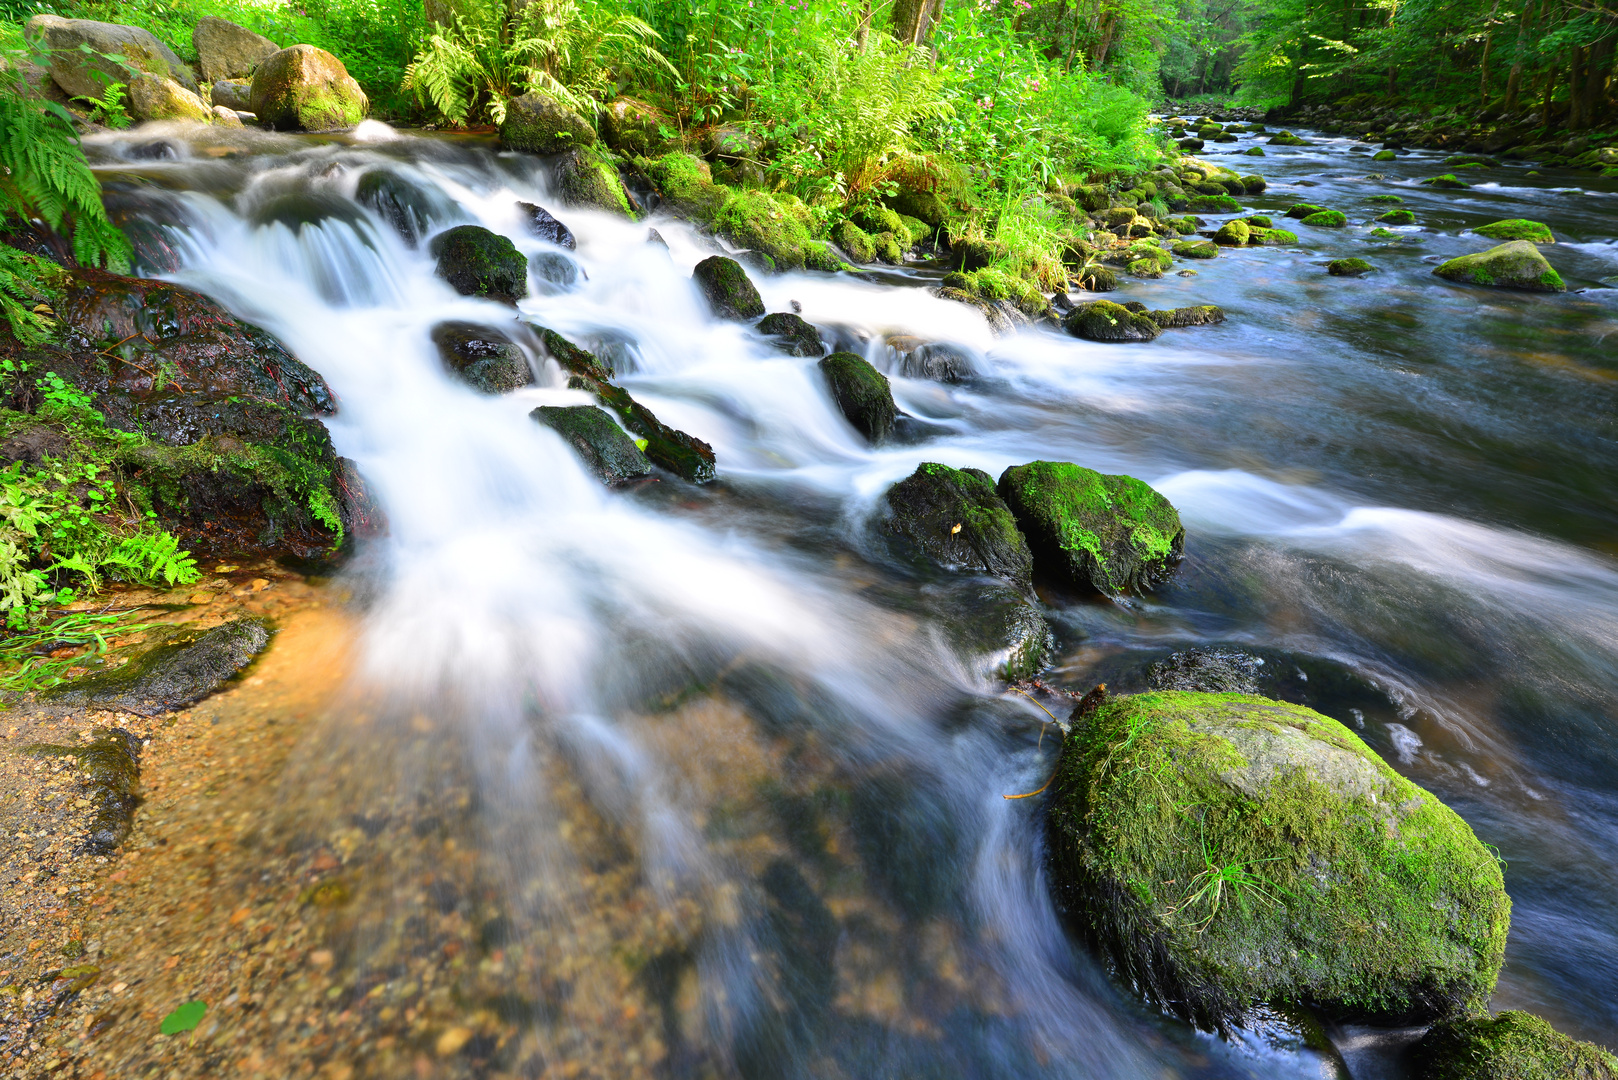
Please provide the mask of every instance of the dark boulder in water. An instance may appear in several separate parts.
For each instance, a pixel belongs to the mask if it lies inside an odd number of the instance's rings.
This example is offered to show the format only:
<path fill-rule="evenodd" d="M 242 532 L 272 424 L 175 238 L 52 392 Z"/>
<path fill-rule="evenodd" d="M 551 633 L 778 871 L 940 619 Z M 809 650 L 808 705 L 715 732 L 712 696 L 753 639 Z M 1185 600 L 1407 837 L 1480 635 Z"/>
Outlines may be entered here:
<path fill-rule="evenodd" d="M 261 620 L 248 618 L 231 621 L 210 630 L 183 632 L 117 669 L 86 676 L 41 694 L 41 700 L 54 704 L 125 710 L 144 715 L 181 708 L 196 703 L 215 692 L 247 666 L 269 641 L 269 631 Z"/>
<path fill-rule="evenodd" d="M 615 170 L 592 151 L 575 147 L 562 153 L 555 166 L 556 185 L 564 203 L 569 206 L 593 208 L 634 218 L 633 211 L 628 194 Z"/>
<path fill-rule="evenodd" d="M 1032 585 L 1032 555 L 1010 509 L 996 490 L 994 478 L 977 469 L 955 469 L 940 463 L 921 463 L 910 477 L 893 485 L 885 495 L 892 514 L 884 524 L 889 531 L 909 539 L 925 556 L 946 567 L 961 567 L 1004 578 L 1025 589 Z"/>
<path fill-rule="evenodd" d="M 893 335 L 886 342 L 896 355 L 899 375 L 909 378 L 923 378 L 951 384 L 961 383 L 976 376 L 977 372 L 971 357 L 958 347 L 943 342 L 925 342 L 907 335 Z M 1057 299 L 1066 301 L 1065 294 L 1057 293 Z"/>
<path fill-rule="evenodd" d="M 1063 328 L 1071 335 L 1093 341 L 1114 343 L 1147 342 L 1155 340 L 1161 332 L 1159 325 L 1148 316 L 1109 301 L 1093 301 L 1076 305 L 1063 319 Z"/>
<path fill-rule="evenodd" d="M 542 251 L 530 257 L 529 266 L 535 278 L 544 283 L 545 289 L 560 292 L 568 291 L 574 288 L 582 275 L 581 269 L 571 257 L 560 252 Z"/>
<path fill-rule="evenodd" d="M 1419 1041 L 1411 1054 L 1419 1080 L 1608 1080 L 1618 1080 L 1618 1057 L 1594 1043 L 1580 1042 L 1554 1029 L 1546 1020 L 1528 1013 L 1514 1010 L 1497 1014 L 1445 1021 L 1433 1026 Z"/>
<path fill-rule="evenodd" d="M 502 331 L 474 322 L 448 321 L 433 327 L 431 337 L 446 368 L 480 391 L 491 394 L 505 393 L 530 384 L 534 381 L 532 372 L 520 346 Z"/>
<path fill-rule="evenodd" d="M 1224 312 L 1216 305 L 1196 305 L 1168 310 L 1151 310 L 1144 313 L 1155 323 L 1164 329 L 1183 328 L 1197 326 L 1216 325 L 1224 322 Z"/>
<path fill-rule="evenodd" d="M 538 422 L 556 431 L 574 450 L 589 470 L 606 484 L 620 484 L 652 474 L 652 464 L 628 435 L 601 408 L 586 405 L 564 407 L 542 406 L 533 410 L 529 415 Z"/>
<path fill-rule="evenodd" d="M 322 192 L 301 191 L 282 194 L 269 199 L 251 211 L 250 220 L 259 227 L 281 224 L 297 235 L 305 227 L 322 225 L 329 221 L 340 221 L 351 225 L 357 223 L 362 215 L 352 202 L 336 195 Z"/>
<path fill-rule="evenodd" d="M 1264 662 L 1261 658 L 1237 651 L 1217 649 L 1194 649 L 1172 654 L 1165 659 L 1151 664 L 1147 674 L 1149 687 L 1156 690 L 1257 694 L 1259 690 L 1258 677 Z"/>
<path fill-rule="evenodd" d="M 434 236 L 428 249 L 437 260 L 436 273 L 462 295 L 481 296 L 511 304 L 528 295 L 527 261 L 508 238 L 477 225 L 461 225 Z"/>
<path fill-rule="evenodd" d="M 535 204 L 520 201 L 517 206 L 531 234 L 539 238 L 570 250 L 576 249 L 576 238 L 569 228 L 543 208 Z"/>
<path fill-rule="evenodd" d="M 693 271 L 693 280 L 706 298 L 715 315 L 721 318 L 743 321 L 765 315 L 765 306 L 755 286 L 737 260 L 716 254 L 698 263 Z"/>
<path fill-rule="evenodd" d="M 1184 532 L 1177 511 L 1163 496 L 1138 479 L 1120 475 L 1104 475 L 1069 462 L 1037 461 L 1006 469 L 996 487 L 1018 522 L 1033 554 L 1035 571 L 1045 579 L 1111 596 L 1141 592 L 1167 579 L 1181 560 Z"/>
<path fill-rule="evenodd" d="M 825 351 L 825 346 L 819 331 L 810 323 L 793 313 L 774 313 L 767 316 L 758 323 L 756 328 L 759 332 L 772 338 L 776 347 L 789 355 L 803 357 L 820 357 Z"/>
<path fill-rule="evenodd" d="M 882 442 L 892 432 L 897 412 L 888 380 L 862 357 L 848 352 L 837 352 L 818 362 L 835 402 L 849 423 L 873 444 Z"/>
<path fill-rule="evenodd" d="M 426 192 L 397 173 L 387 169 L 375 169 L 363 174 L 357 185 L 356 200 L 376 212 L 414 249 L 426 235 L 433 217 L 435 202 Z"/>

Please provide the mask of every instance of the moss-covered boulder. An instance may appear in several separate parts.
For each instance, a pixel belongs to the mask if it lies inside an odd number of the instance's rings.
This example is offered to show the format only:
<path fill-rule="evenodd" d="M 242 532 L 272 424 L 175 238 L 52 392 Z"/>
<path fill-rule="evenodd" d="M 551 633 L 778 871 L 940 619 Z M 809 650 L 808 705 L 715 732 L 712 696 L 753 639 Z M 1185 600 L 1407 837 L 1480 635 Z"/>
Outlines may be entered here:
<path fill-rule="evenodd" d="M 809 230 L 811 218 L 807 207 L 791 195 L 777 195 L 754 189 L 732 191 L 713 218 L 714 227 L 723 237 L 739 247 L 767 255 L 777 270 L 804 269 L 809 258 L 805 250 L 814 242 Z"/>
<path fill-rule="evenodd" d="M 1118 343 L 1137 342 L 1148 342 L 1156 339 L 1160 332 L 1158 325 L 1145 315 L 1108 301 L 1101 300 L 1078 304 L 1063 317 L 1063 328 L 1071 335 L 1093 341 Z"/>
<path fill-rule="evenodd" d="M 1421 180 L 1420 184 L 1443 190 L 1461 190 L 1468 189 L 1473 185 L 1461 180 L 1452 174 L 1441 174 L 1441 175 Z"/>
<path fill-rule="evenodd" d="M 1223 310 L 1215 305 L 1195 305 L 1167 310 L 1151 310 L 1144 314 L 1163 329 L 1172 329 L 1222 324 L 1225 318 Z"/>
<path fill-rule="evenodd" d="M 1308 226 L 1320 228 L 1342 228 L 1347 226 L 1348 222 L 1346 215 L 1342 211 L 1330 210 L 1322 210 L 1302 218 L 1301 223 Z"/>
<path fill-rule="evenodd" d="M 627 193 L 616 171 L 591 149 L 575 147 L 562 153 L 555 163 L 555 185 L 565 205 L 591 208 L 635 218 Z"/>
<path fill-rule="evenodd" d="M 690 482 L 700 484 L 711 482 L 717 473 L 713 448 L 703 440 L 665 424 L 621 387 L 614 384 L 596 357 L 549 328 L 533 325 L 545 350 L 568 377 L 567 387 L 591 393 L 601 405 L 615 412 L 626 429 L 644 442 L 639 447 L 652 463 Z"/>
<path fill-rule="evenodd" d="M 203 84 L 213 84 L 218 81 L 251 76 L 257 66 L 280 48 L 274 41 L 229 21 L 212 16 L 204 16 L 196 21 L 192 33 L 192 44 L 198 56 L 198 66 Z"/>
<path fill-rule="evenodd" d="M 755 286 L 737 261 L 728 257 L 716 255 L 699 262 L 693 271 L 693 281 L 706 298 L 714 314 L 721 318 L 747 322 L 765 314 L 765 306 Z"/>
<path fill-rule="evenodd" d="M 1193 259 L 1209 259 L 1217 257 L 1219 252 L 1219 246 L 1213 241 L 1202 239 L 1181 241 L 1173 244 L 1171 251 L 1176 256 Z"/>
<path fill-rule="evenodd" d="M 1187 209 L 1194 213 L 1236 213 L 1240 211 L 1242 205 L 1233 197 L 1225 193 L 1224 195 L 1200 195 L 1192 197 L 1187 203 Z"/>
<path fill-rule="evenodd" d="M 836 352 L 822 359 L 818 365 L 826 380 L 834 401 L 849 423 L 873 444 L 881 443 L 890 433 L 898 415 L 888 380 L 861 356 L 847 352 Z"/>
<path fill-rule="evenodd" d="M 140 121 L 167 120 L 189 120 L 209 123 L 214 119 L 211 106 L 203 102 L 200 97 L 172 79 L 145 73 L 139 73 L 130 77 L 127 92 L 127 105 L 130 115 Z"/>
<path fill-rule="evenodd" d="M 477 225 L 462 225 L 447 230 L 432 239 L 428 249 L 436 259 L 436 274 L 462 295 L 481 296 L 511 304 L 528 295 L 527 261 L 508 238 Z"/>
<path fill-rule="evenodd" d="M 929 179 L 920 177 L 912 178 L 899 177 L 896 181 L 896 190 L 884 198 L 885 204 L 903 216 L 918 219 L 933 229 L 943 224 L 948 216 L 948 207 L 935 188 L 927 186 Z"/>
<path fill-rule="evenodd" d="M 1267 156 L 1262 147 L 1254 145 L 1241 152 L 1246 156 L 1259 157 L 1263 157 Z"/>
<path fill-rule="evenodd" d="M 1282 131 L 1273 136 L 1267 141 L 1268 145 L 1287 146 L 1302 146 L 1313 145 L 1309 142 L 1287 131 Z"/>
<path fill-rule="evenodd" d="M 1050 841 L 1058 891 L 1075 922 L 1101 949 L 1122 978 L 1160 1006 L 1208 1029 L 1237 1024 L 1259 1004 L 1307 1006 L 1337 1017 L 1417 1023 L 1480 1009 L 1492 991 L 1503 956 L 1510 909 L 1498 861 L 1457 814 L 1393 770 L 1342 724 L 1306 708 L 1243 694 L 1156 692 L 1112 700 L 1075 725 L 1065 743 L 1050 812 Z"/>
<path fill-rule="evenodd" d="M 1484 252 L 1462 256 L 1446 261 L 1434 269 L 1434 274 L 1454 282 L 1537 292 L 1563 292 L 1567 287 L 1532 241 L 1519 240 L 1497 246 Z"/>
<path fill-rule="evenodd" d="M 1332 276 L 1355 277 L 1371 272 L 1375 269 L 1367 260 L 1356 257 L 1350 257 L 1332 260 L 1327 263 L 1328 274 Z"/>
<path fill-rule="evenodd" d="M 1396 152 L 1390 149 L 1384 149 L 1378 151 L 1372 155 L 1372 161 L 1383 162 L 1396 160 L 1397 156 Z"/>
<path fill-rule="evenodd" d="M 1075 588 L 1112 596 L 1141 592 L 1167 579 L 1181 560 L 1184 532 L 1176 509 L 1142 480 L 1120 475 L 1104 475 L 1069 462 L 1036 461 L 1004 470 L 996 488 L 1015 516 L 1033 552 L 1035 570 L 1041 577 Z"/>
<path fill-rule="evenodd" d="M 1376 217 L 1375 221 L 1388 225 L 1410 225 L 1416 223 L 1416 215 L 1408 209 L 1398 208 L 1386 212 Z"/>
<path fill-rule="evenodd" d="M 832 232 L 833 239 L 858 263 L 868 264 L 876 260 L 876 246 L 873 237 L 853 221 L 845 220 L 836 225 Z"/>
<path fill-rule="evenodd" d="M 1277 228 L 1261 229 L 1255 229 L 1250 232 L 1250 244 L 1255 243 L 1266 246 L 1277 246 L 1294 245 L 1300 242 L 1297 234 L 1288 230 Z"/>
<path fill-rule="evenodd" d="M 641 100 L 627 97 L 619 97 L 608 103 L 601 115 L 603 133 L 608 146 L 627 154 L 650 156 L 660 153 L 674 140 L 664 132 L 678 132 L 678 124 L 674 117 L 653 105 Z"/>
<path fill-rule="evenodd" d="M 1327 208 L 1314 204 L 1299 203 L 1293 205 L 1284 213 L 1287 218 L 1301 219 L 1325 210 Z"/>
<path fill-rule="evenodd" d="M 605 484 L 618 485 L 650 475 L 653 471 L 652 464 L 627 433 L 603 410 L 594 406 L 540 406 L 529 414 L 535 421 L 555 431 L 576 453 L 586 468 Z"/>
<path fill-rule="evenodd" d="M 1006 579 L 1027 590 L 1032 585 L 1032 554 L 1011 512 L 996 490 L 994 478 L 978 469 L 957 469 L 931 462 L 920 464 L 912 475 L 889 488 L 886 498 L 891 513 L 885 524 L 888 531 L 908 538 L 928 558 L 949 568 L 965 568 Z"/>
<path fill-rule="evenodd" d="M 505 117 L 500 126 L 500 143 L 505 149 L 542 154 L 558 153 L 576 147 L 589 147 L 597 141 L 595 127 L 576 109 L 543 90 L 533 90 L 507 102 Z"/>
<path fill-rule="evenodd" d="M 670 152 L 648 163 L 646 171 L 667 207 L 675 214 L 703 223 L 711 222 L 728 197 L 727 189 L 715 183 L 708 163 L 692 155 L 681 152 Z"/>
<path fill-rule="evenodd" d="M 1267 187 L 1267 181 L 1263 176 L 1256 174 L 1248 174 L 1239 178 L 1246 194 L 1258 194 L 1264 192 Z"/>
<path fill-rule="evenodd" d="M 298 44 L 270 55 L 259 63 L 253 74 L 251 97 L 252 109 L 261 125 L 278 130 L 322 131 L 353 128 L 365 118 L 369 105 L 366 96 L 339 59 L 328 52 L 307 44 Z"/>
<path fill-rule="evenodd" d="M 172 79 L 195 94 L 200 89 L 194 72 L 166 45 L 145 28 L 83 19 L 71 19 L 52 14 L 36 14 L 29 18 L 23 30 L 28 39 L 39 43 L 50 52 L 49 69 L 51 80 L 70 97 L 85 96 L 99 99 L 107 85 L 116 82 L 128 83 L 132 74 L 141 72 Z M 122 63 L 112 58 L 122 57 Z"/>
<path fill-rule="evenodd" d="M 1610 1051 L 1591 1043 L 1577 1041 L 1555 1030 L 1546 1020 L 1525 1012 L 1507 1011 L 1492 1017 L 1476 1017 L 1442 1022 L 1432 1027 L 1414 1048 L 1412 1055 L 1415 1080 L 1618 1080 L 1618 1060 Z"/>
<path fill-rule="evenodd" d="M 1231 220 L 1222 225 L 1213 238 L 1215 244 L 1221 246 L 1245 246 L 1249 240 L 1250 232 L 1250 226 L 1243 220 Z"/>
<path fill-rule="evenodd" d="M 820 357 L 826 349 L 820 333 L 814 326 L 794 313 L 782 312 L 768 315 L 758 323 L 756 329 L 761 333 L 771 338 L 777 348 L 789 355 L 803 357 Z"/>
<path fill-rule="evenodd" d="M 1542 223 L 1524 219 L 1508 219 L 1491 223 L 1472 230 L 1476 234 L 1490 239 L 1502 241 L 1530 241 L 1536 243 L 1555 243 L 1555 238 L 1549 227 Z"/>
<path fill-rule="evenodd" d="M 429 336 L 438 350 L 445 369 L 476 389 L 486 394 L 503 394 L 533 383 L 534 378 L 522 349 L 505 333 L 495 328 L 465 321 L 447 321 L 434 326 Z"/>
<path fill-rule="evenodd" d="M 1076 287 L 1091 292 L 1111 292 L 1116 290 L 1119 284 L 1117 276 L 1113 271 L 1104 266 L 1093 264 L 1081 267 L 1075 274 L 1073 280 Z"/>

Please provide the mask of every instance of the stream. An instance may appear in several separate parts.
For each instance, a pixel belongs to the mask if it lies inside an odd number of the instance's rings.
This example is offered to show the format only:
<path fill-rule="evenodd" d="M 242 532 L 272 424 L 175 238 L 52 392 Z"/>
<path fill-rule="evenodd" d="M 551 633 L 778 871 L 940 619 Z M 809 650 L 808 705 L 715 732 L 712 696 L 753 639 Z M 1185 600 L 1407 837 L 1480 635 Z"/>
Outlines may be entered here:
<path fill-rule="evenodd" d="M 376 852 L 335 958 L 352 986 L 403 979 L 412 940 L 441 925 L 410 913 L 415 881 L 445 919 L 478 920 L 482 962 L 457 992 L 525 1028 L 487 1075 L 831 1077 L 1323 1077 L 1324 1058 L 1277 1027 L 1222 1041 L 1146 1010 L 1065 934 L 1045 883 L 1042 799 L 1005 800 L 1045 782 L 1061 742 L 1034 701 L 1004 691 L 980 632 L 1000 603 L 992 587 L 909 562 L 881 532 L 882 492 L 925 460 L 988 471 L 1046 458 L 1144 478 L 1180 509 L 1187 558 L 1171 584 L 1128 606 L 1042 593 L 1058 646 L 1046 682 L 1071 691 L 1144 689 L 1147 664 L 1188 647 L 1232 646 L 1263 657 L 1267 690 L 1345 722 L 1400 771 L 1454 807 L 1504 859 L 1514 918 L 1494 1008 L 1528 1008 L 1577 1038 L 1618 1045 L 1618 431 L 1618 287 L 1618 181 L 1515 164 L 1467 173 L 1470 191 L 1432 191 L 1416 181 L 1446 170 L 1434 151 L 1373 163 L 1346 138 L 1234 157 L 1267 134 L 1208 148 L 1203 158 L 1269 179 L 1251 210 L 1277 216 L 1301 200 L 1345 211 L 1349 229 L 1295 228 L 1300 247 L 1229 250 L 1112 295 L 1158 307 L 1218 303 L 1228 319 L 1142 345 L 1095 345 L 1043 327 L 996 338 L 976 310 L 930 296 L 925 266 L 872 275 L 753 274 L 769 311 L 793 310 L 888 373 L 912 436 L 872 449 L 838 413 L 812 360 L 784 356 L 745 325 L 714 321 L 689 276 L 714 243 L 666 215 L 637 223 L 557 203 L 538 159 L 366 123 L 347 137 L 100 135 L 88 141 L 100 175 L 168 255 L 145 270 L 200 290 L 274 334 L 332 385 L 342 409 L 329 423 L 338 452 L 356 461 L 386 513 L 390 530 L 344 571 L 360 605 L 357 676 L 284 780 L 286 829 L 322 833 L 354 821 Z M 702 489 L 671 480 L 606 491 L 530 410 L 591 400 L 536 354 L 537 385 L 491 398 L 448 376 L 428 335 L 444 319 L 509 324 L 511 309 L 452 292 L 429 258 L 352 197 L 365 170 L 391 168 L 436 200 L 432 229 L 476 221 L 579 273 L 571 287 L 539 279 L 519 314 L 595 351 L 659 418 L 714 445 L 720 480 Z M 1544 249 L 1571 291 L 1544 296 L 1451 285 L 1431 275 L 1437 261 L 1493 245 L 1465 229 L 1512 216 L 1547 222 L 1560 242 Z M 952 345 L 976 373 L 956 385 L 902 376 L 891 337 Z M 1380 1033 L 1345 1027 L 1329 1032 L 1356 1080 L 1394 1074 Z M 544 204 L 578 235 L 570 253 L 526 233 L 516 203 Z M 1382 194 L 1400 194 L 1419 221 L 1388 241 L 1368 235 Z M 1327 259 L 1363 255 L 1379 271 L 1355 280 L 1327 276 Z"/>

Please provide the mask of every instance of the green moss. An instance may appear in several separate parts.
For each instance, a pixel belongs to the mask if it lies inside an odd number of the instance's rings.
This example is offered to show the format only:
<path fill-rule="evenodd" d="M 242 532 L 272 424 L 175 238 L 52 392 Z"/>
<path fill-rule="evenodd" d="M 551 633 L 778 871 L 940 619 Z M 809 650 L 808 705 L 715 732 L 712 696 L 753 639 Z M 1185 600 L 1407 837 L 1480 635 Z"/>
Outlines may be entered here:
<path fill-rule="evenodd" d="M 1163 267 L 1154 259 L 1142 258 L 1131 261 L 1127 266 L 1128 272 L 1134 276 L 1147 279 L 1154 279 L 1163 277 Z"/>
<path fill-rule="evenodd" d="M 1355 276 L 1372 271 L 1374 267 L 1366 260 L 1356 257 L 1333 260 L 1327 264 L 1328 273 L 1333 276 Z"/>
<path fill-rule="evenodd" d="M 1212 241 L 1202 239 L 1182 241 L 1174 244 L 1172 250 L 1173 254 L 1182 258 L 1203 259 L 1215 258 L 1218 254 L 1218 246 Z"/>
<path fill-rule="evenodd" d="M 1365 201 L 1373 203 L 1399 204 L 1404 201 L 1401 196 L 1390 194 L 1376 194 L 1367 197 Z"/>
<path fill-rule="evenodd" d="M 1453 281 L 1539 292 L 1559 292 L 1565 290 L 1565 284 L 1532 242 L 1524 239 L 1503 244 L 1484 252 L 1459 257 L 1446 261 L 1434 269 L 1434 274 Z"/>
<path fill-rule="evenodd" d="M 365 117 L 365 103 L 350 95 L 333 93 L 322 88 L 297 101 L 296 108 L 300 124 L 307 131 L 322 131 L 356 127 Z"/>
<path fill-rule="evenodd" d="M 1557 272 L 1553 269 L 1547 269 L 1538 277 L 1537 281 L 1547 291 L 1565 291 L 1565 284 Z"/>
<path fill-rule="evenodd" d="M 1618 1080 L 1618 1058 L 1599 1046 L 1575 1040 L 1557 1031 L 1545 1020 L 1521 1011 L 1507 1011 L 1493 1017 L 1477 1017 L 1435 1025 L 1418 1044 L 1412 1054 L 1421 1080 Z"/>
<path fill-rule="evenodd" d="M 1323 210 L 1304 217 L 1301 223 L 1312 227 L 1341 228 L 1347 225 L 1346 215 L 1339 211 L 1333 210 Z"/>
<path fill-rule="evenodd" d="M 845 220 L 834 227 L 833 239 L 859 263 L 870 263 L 875 261 L 876 251 L 874 240 L 869 234 L 852 221 Z"/>
<path fill-rule="evenodd" d="M 810 232 L 792 204 L 779 202 L 770 193 L 750 189 L 731 191 L 713 219 L 716 229 L 727 239 L 738 246 L 769 255 L 779 269 L 803 269 L 806 261 L 805 248 L 811 241 Z"/>
<path fill-rule="evenodd" d="M 1549 227 L 1542 223 L 1524 219 L 1506 219 L 1472 229 L 1476 234 L 1488 238 L 1503 241 L 1524 240 L 1540 243 L 1555 243 L 1555 238 Z"/>
<path fill-rule="evenodd" d="M 1380 215 L 1374 220 L 1391 225 L 1408 225 L 1416 223 L 1416 216 L 1412 211 L 1405 209 L 1394 209 Z"/>
<path fill-rule="evenodd" d="M 892 232 L 883 232 L 873 237 L 877 255 L 882 261 L 897 266 L 903 262 L 905 246 L 899 238 L 899 234 Z"/>
<path fill-rule="evenodd" d="M 1380 162 L 1396 160 L 1397 154 L 1392 149 L 1383 149 L 1372 155 L 1372 160 Z"/>
<path fill-rule="evenodd" d="M 1471 188 L 1470 184 L 1457 178 L 1452 174 L 1443 174 L 1438 176 L 1422 180 L 1421 184 L 1440 189 L 1457 190 Z"/>
<path fill-rule="evenodd" d="M 1083 922 L 1127 979 L 1158 1003 L 1206 1027 L 1225 1026 L 1261 1002 L 1322 1006 L 1340 1014 L 1394 1018 L 1444 1015 L 1482 1008 L 1502 962 L 1510 910 L 1499 863 L 1459 816 L 1387 766 L 1342 724 L 1305 708 L 1245 695 L 1161 692 L 1114 700 L 1074 729 L 1065 744 L 1050 818 L 1054 856 Z"/>
<path fill-rule="evenodd" d="M 1278 246 L 1294 245 L 1299 242 L 1298 235 L 1288 230 L 1274 228 L 1265 231 L 1262 240 L 1262 244 Z"/>
<path fill-rule="evenodd" d="M 1246 222 L 1239 220 L 1234 220 L 1225 223 L 1215 234 L 1214 241 L 1217 245 L 1228 246 L 1246 246 L 1250 233 L 1250 227 Z"/>
<path fill-rule="evenodd" d="M 645 170 L 672 211 L 682 216 L 704 223 L 711 222 L 729 196 L 728 189 L 714 183 L 709 165 L 697 157 L 681 152 L 671 152 L 647 163 Z"/>
<path fill-rule="evenodd" d="M 1295 204 L 1286 211 L 1286 218 L 1304 218 L 1316 213 L 1324 211 L 1325 207 L 1312 204 L 1299 203 Z"/>
<path fill-rule="evenodd" d="M 1200 195 L 1193 197 L 1188 201 L 1187 208 L 1194 213 L 1235 213 L 1240 211 L 1241 207 L 1240 203 L 1230 195 Z"/>
<path fill-rule="evenodd" d="M 1251 215 L 1243 220 L 1251 227 L 1256 227 L 1268 229 L 1273 226 L 1273 219 L 1265 215 Z"/>

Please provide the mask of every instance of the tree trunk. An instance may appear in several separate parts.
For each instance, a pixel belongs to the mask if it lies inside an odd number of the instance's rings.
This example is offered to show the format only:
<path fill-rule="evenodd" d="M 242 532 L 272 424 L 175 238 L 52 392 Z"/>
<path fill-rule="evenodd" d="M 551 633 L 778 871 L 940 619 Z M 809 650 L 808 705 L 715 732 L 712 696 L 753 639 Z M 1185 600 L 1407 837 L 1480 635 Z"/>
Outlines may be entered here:
<path fill-rule="evenodd" d="M 1531 28 L 1537 21 L 1537 5 L 1531 2 L 1525 4 L 1519 25 L 1514 61 L 1509 75 L 1503 111 L 1509 114 L 1517 110 L 1524 65 L 1523 56 Z"/>
<path fill-rule="evenodd" d="M 1559 69 L 1554 65 L 1547 69 L 1542 110 L 1542 126 L 1548 129 L 1551 123 L 1552 98 L 1556 82 L 1557 73 Z"/>
<path fill-rule="evenodd" d="M 1569 98 L 1570 112 L 1567 126 L 1571 130 L 1582 130 L 1588 127 L 1585 103 L 1585 61 L 1588 49 L 1576 45 L 1571 51 L 1570 68 Z"/>
<path fill-rule="evenodd" d="M 1109 10 L 1102 16 L 1100 38 L 1091 65 L 1091 70 L 1099 71 L 1105 63 L 1107 55 L 1110 50 L 1118 20 L 1118 12 Z"/>
<path fill-rule="evenodd" d="M 1389 98 L 1395 97 L 1397 92 L 1397 65 L 1390 65 L 1387 69 L 1387 74 L 1386 93 Z"/>
<path fill-rule="evenodd" d="M 437 26 L 448 27 L 452 24 L 453 5 L 447 0 L 424 0 L 424 5 L 426 20 L 429 28 Z"/>
<path fill-rule="evenodd" d="M 1618 40 L 1610 36 L 1590 46 L 1587 61 L 1586 104 L 1588 124 L 1592 127 L 1600 126 L 1609 112 L 1607 82 Z"/>
<path fill-rule="evenodd" d="M 938 15 L 942 0 L 895 0 L 892 13 L 891 31 L 896 39 L 905 44 L 920 45 L 925 42 Z"/>
<path fill-rule="evenodd" d="M 857 51 L 861 52 L 865 50 L 872 13 L 871 0 L 862 0 L 862 9 L 856 32 Z"/>
<path fill-rule="evenodd" d="M 1479 86 L 1480 106 L 1486 108 L 1488 104 L 1488 65 L 1489 57 L 1492 47 L 1494 18 L 1499 8 L 1499 0 L 1496 0 L 1485 22 L 1489 27 L 1485 41 L 1485 45 L 1480 63 L 1480 82 Z"/>

